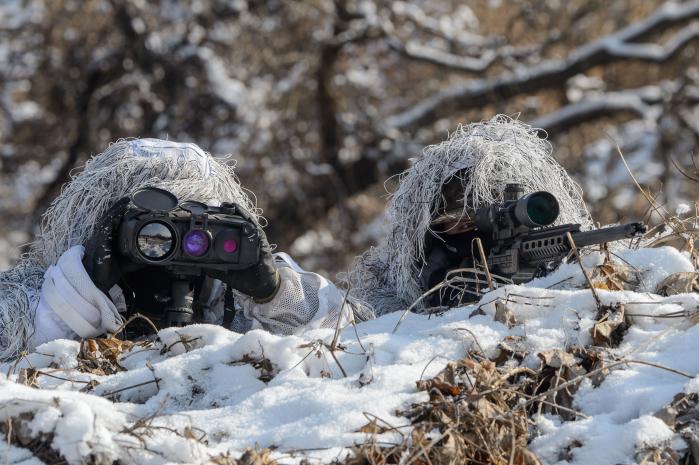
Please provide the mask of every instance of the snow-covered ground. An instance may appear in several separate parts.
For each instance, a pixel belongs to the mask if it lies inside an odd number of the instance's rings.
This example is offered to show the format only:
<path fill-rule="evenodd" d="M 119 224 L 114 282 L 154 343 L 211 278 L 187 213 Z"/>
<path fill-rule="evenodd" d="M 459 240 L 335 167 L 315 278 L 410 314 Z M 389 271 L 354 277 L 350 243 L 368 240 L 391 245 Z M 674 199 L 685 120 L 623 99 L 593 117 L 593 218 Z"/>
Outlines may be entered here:
<path fill-rule="evenodd" d="M 121 463 L 204 463 L 228 451 L 237 458 L 246 447 L 275 448 L 272 456 L 282 463 L 327 463 L 346 454 L 350 445 L 368 440 L 369 434 L 356 431 L 376 417 L 398 428 L 410 422 L 395 411 L 428 399 L 428 394 L 417 390 L 415 381 L 435 376 L 449 360 L 458 360 L 477 347 L 494 358 L 503 339 L 518 340 L 527 354 L 521 364 L 535 368 L 542 362 L 537 354 L 546 350 L 592 345 L 590 330 L 598 317 L 595 302 L 577 265 L 569 264 L 549 276 L 522 286 L 508 286 L 487 294 L 481 301 L 482 314 L 471 316 L 477 305 L 455 309 L 438 316 L 409 314 L 393 334 L 399 315 L 393 314 L 357 325 L 358 336 L 352 327 L 342 330 L 336 363 L 328 348 L 333 338 L 333 330 L 313 330 L 300 335 L 280 337 L 259 330 L 240 335 L 206 324 L 160 331 L 161 342 L 148 348 L 136 347 L 119 359 L 126 371 L 104 376 L 77 371 L 79 342 L 61 340 L 45 344 L 17 364 L 4 364 L 0 378 L 0 423 L 22 416 L 25 436 L 42 439 L 70 463 L 109 463 L 118 457 Z M 536 417 L 530 448 L 545 463 L 559 463 L 565 449 L 571 464 L 606 464 L 633 463 L 637 450 L 662 444 L 681 450 L 688 446 L 662 421 L 653 415 L 681 392 L 699 392 L 699 377 L 692 379 L 664 369 L 630 362 L 613 370 L 597 388 L 586 378 L 575 395 L 573 407 L 585 416 L 570 422 L 548 413 Z M 598 291 L 603 304 L 623 303 L 633 322 L 620 345 L 610 352 L 619 358 L 650 362 L 695 376 L 699 373 L 699 327 L 686 318 L 655 318 L 642 315 L 661 315 L 682 310 L 695 314 L 699 305 L 699 293 L 661 297 L 652 293 L 669 273 L 694 270 L 688 257 L 672 248 L 625 250 L 620 256 L 641 273 L 636 291 Z M 0 462 L 13 464 L 42 463 L 26 449 L 0 442 Z M 494 319 L 496 297 L 506 298 L 517 322 L 510 327 Z M 31 366 L 60 379 L 41 374 L 35 378 L 40 390 L 14 382 Z M 588 269 L 600 262 L 601 257 L 592 254 L 584 259 Z M 390 431 L 378 439 L 387 443 L 398 439 Z"/>

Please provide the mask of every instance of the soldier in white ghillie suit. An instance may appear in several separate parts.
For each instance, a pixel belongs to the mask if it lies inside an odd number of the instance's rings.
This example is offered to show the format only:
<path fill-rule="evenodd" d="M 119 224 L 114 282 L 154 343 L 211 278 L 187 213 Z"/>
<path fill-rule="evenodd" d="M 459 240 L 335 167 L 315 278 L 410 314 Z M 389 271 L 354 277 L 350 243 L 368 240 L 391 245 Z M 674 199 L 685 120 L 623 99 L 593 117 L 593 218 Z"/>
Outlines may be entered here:
<path fill-rule="evenodd" d="M 443 236 L 432 220 L 456 205 L 466 216 L 476 208 L 497 201 L 506 183 L 521 182 L 526 192 L 546 190 L 556 195 L 562 207 L 559 222 L 579 223 L 588 229 L 592 224 L 578 188 L 551 156 L 551 146 L 527 125 L 498 116 L 490 121 L 461 127 L 443 143 L 427 147 L 423 155 L 402 176 L 387 211 L 391 226 L 383 242 L 360 257 L 349 277 L 352 292 L 343 310 L 344 293 L 327 279 L 299 268 L 287 254 L 272 254 L 263 232 L 261 260 L 253 270 L 232 281 L 241 307 L 230 329 L 241 331 L 259 327 L 280 334 L 289 334 L 309 328 L 328 327 L 348 323 L 352 313 L 358 321 L 406 308 L 425 292 L 431 277 L 450 265 L 443 260 Z M 57 338 L 93 337 L 120 327 L 126 309 L 119 283 L 120 274 L 113 269 L 108 280 L 94 270 L 104 262 L 92 246 L 106 220 L 117 220 L 119 200 L 148 185 L 170 191 L 181 200 L 197 200 L 214 206 L 226 201 L 239 204 L 258 223 L 261 217 L 235 176 L 232 168 L 193 145 L 152 139 L 118 141 L 92 160 L 65 188 L 46 213 L 37 241 L 13 269 L 0 274 L 0 360 L 7 360 L 42 343 Z M 205 321 L 219 324 L 224 317 L 221 285 L 213 295 Z"/>
<path fill-rule="evenodd" d="M 417 301 L 423 294 L 435 284 L 435 276 L 444 277 L 448 268 L 457 268 L 462 254 L 470 254 L 470 250 L 453 250 L 443 224 L 436 225 L 433 220 L 447 214 L 460 218 L 472 217 L 476 209 L 503 200 L 503 191 L 507 184 L 520 183 L 526 194 L 541 190 L 551 192 L 558 200 L 561 212 L 555 224 L 578 223 L 583 230 L 592 228 L 593 223 L 584 203 L 581 190 L 552 156 L 552 148 L 548 141 L 539 137 L 536 129 L 504 116 L 497 116 L 489 121 L 461 126 L 444 142 L 426 147 L 423 153 L 410 168 L 399 176 L 399 185 L 393 194 L 386 213 L 389 226 L 384 241 L 359 257 L 350 275 L 352 294 L 355 298 L 371 305 L 377 315 L 403 310 L 418 301 L 414 308 L 418 311 L 428 305 L 428 300 Z"/>
<path fill-rule="evenodd" d="M 0 274 L 0 361 L 16 357 L 22 350 L 31 349 L 44 342 L 59 338 L 93 337 L 118 328 L 124 320 L 124 297 L 117 283 L 121 275 L 112 267 L 107 278 L 97 278 L 96 267 L 103 265 L 104 257 L 95 256 L 90 246 L 102 231 L 106 216 L 113 214 L 126 197 L 146 186 L 157 187 L 171 192 L 181 200 L 193 200 L 215 205 L 225 202 L 237 203 L 258 223 L 261 218 L 250 198 L 240 185 L 231 166 L 202 151 L 197 145 L 153 139 L 120 140 L 87 162 L 83 170 L 67 184 L 45 214 L 40 233 L 30 250 L 13 269 Z M 324 277 L 301 270 L 286 254 L 272 255 L 268 242 L 261 231 L 262 251 L 259 264 L 237 280 L 235 285 L 241 310 L 237 312 L 231 328 L 240 331 L 260 327 L 279 334 L 289 334 L 302 327 L 335 327 L 344 294 Z M 223 317 L 223 292 L 219 283 L 218 292 L 214 292 L 205 321 L 219 324 Z M 351 303 L 343 313 L 347 319 L 351 307 L 358 319 L 370 319 L 374 314 L 365 307 L 353 308 Z"/>

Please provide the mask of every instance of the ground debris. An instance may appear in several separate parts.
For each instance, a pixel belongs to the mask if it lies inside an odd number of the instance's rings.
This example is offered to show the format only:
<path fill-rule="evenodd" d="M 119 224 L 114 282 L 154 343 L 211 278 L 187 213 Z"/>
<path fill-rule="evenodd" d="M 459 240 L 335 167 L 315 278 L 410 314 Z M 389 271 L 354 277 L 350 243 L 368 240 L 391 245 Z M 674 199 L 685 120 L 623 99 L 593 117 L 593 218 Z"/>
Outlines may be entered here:
<path fill-rule="evenodd" d="M 699 464 L 699 393 L 680 393 L 674 396 L 673 401 L 653 414 L 684 439 L 688 446 L 683 455 L 679 454 L 666 444 L 662 444 L 652 448 L 644 448 L 636 452 L 636 459 L 639 464 L 648 465 L 655 464 L 660 465 Z"/>
<path fill-rule="evenodd" d="M 47 464 L 56 465 L 61 465 L 68 463 L 61 454 L 52 447 L 53 437 L 53 433 L 42 433 L 33 435 L 29 424 L 34 419 L 34 414 L 29 412 L 10 418 L 6 421 L 0 423 L 0 433 L 5 440 L 10 444 L 27 449 L 38 459 Z"/>
<path fill-rule="evenodd" d="M 615 347 L 620 344 L 629 325 L 625 317 L 625 308 L 624 304 L 620 303 L 612 306 L 603 306 L 598 315 L 597 321 L 593 326 L 590 331 L 594 344 L 601 347 Z"/>
<path fill-rule="evenodd" d="M 278 463 L 270 457 L 272 451 L 267 448 L 259 450 L 248 448 L 243 453 L 238 459 L 231 456 L 229 452 L 223 453 L 210 458 L 210 463 L 217 465 L 278 465 Z"/>
<path fill-rule="evenodd" d="M 669 296 L 687 293 L 699 292 L 699 273 L 695 272 L 677 272 L 669 275 L 658 285 L 656 293 L 663 296 Z"/>
<path fill-rule="evenodd" d="M 575 367 L 576 363 L 577 363 L 575 357 L 571 354 L 560 349 L 552 349 L 537 354 L 537 355 L 545 365 L 557 369 L 563 367 Z"/>
<path fill-rule="evenodd" d="M 601 351 L 580 347 L 573 347 L 568 351 L 580 361 L 579 365 L 587 372 L 592 374 L 589 377 L 594 387 L 598 387 L 609 374 L 609 370 L 604 369 L 607 363 Z"/>
<path fill-rule="evenodd" d="M 411 420 L 412 430 L 404 434 L 402 442 L 391 446 L 376 442 L 375 437 L 360 445 L 354 447 L 348 457 L 334 463 L 341 465 L 397 464 L 402 463 L 431 464 L 491 463 L 496 464 L 539 465 L 539 460 L 527 447 L 530 433 L 526 411 L 513 409 L 521 400 L 528 398 L 522 389 L 529 383 L 521 383 L 521 378 L 534 375 L 534 371 L 524 368 L 499 368 L 492 361 L 473 358 L 465 358 L 454 362 L 449 362 L 445 368 L 432 379 L 417 381 L 417 389 L 429 392 L 429 400 L 414 405 L 399 414 Z M 371 421 L 364 432 L 380 434 L 386 430 L 369 428 Z"/>
<path fill-rule="evenodd" d="M 533 396 L 546 394 L 539 405 L 537 413 L 550 413 L 558 415 L 566 421 L 575 420 L 579 415 L 573 408 L 573 398 L 579 383 L 575 383 L 562 389 L 556 389 L 562 384 L 575 379 L 581 379 L 587 372 L 580 360 L 571 353 L 558 349 L 553 349 L 536 354 L 543 363 L 536 376 L 532 379 L 534 388 L 528 393 Z"/>
<path fill-rule="evenodd" d="M 517 325 L 517 321 L 514 313 L 507 303 L 500 300 L 495 301 L 495 314 L 494 319 L 499 322 L 505 324 L 508 328 L 512 328 L 513 326 Z"/>
<path fill-rule="evenodd" d="M 597 266 L 592 270 L 591 277 L 592 284 L 595 288 L 612 291 L 635 290 L 640 282 L 639 276 L 639 272 L 628 266 L 620 263 L 614 262 L 607 257 L 602 264 Z"/>
<path fill-rule="evenodd" d="M 642 450 L 636 454 L 636 462 L 640 465 L 672 465 L 689 464 L 694 462 L 687 462 L 682 460 L 682 455 L 680 454 L 669 446 L 665 445 L 665 446 L 658 447 Z"/>
<path fill-rule="evenodd" d="M 232 365 L 238 365 L 249 364 L 259 372 L 258 379 L 266 383 L 270 381 L 278 374 L 279 370 L 268 358 L 263 355 L 244 354 L 241 358 L 229 363 Z"/>
<path fill-rule="evenodd" d="M 515 336 L 507 335 L 496 347 L 498 350 L 497 354 L 494 358 L 490 359 L 499 366 L 509 361 L 513 361 L 517 364 L 521 363 L 528 354 L 525 338 L 521 336 Z"/>
<path fill-rule="evenodd" d="M 379 425 L 376 418 L 372 418 L 369 422 L 360 428 L 356 430 L 356 432 L 374 434 L 381 434 L 390 430 L 391 428 Z"/>
<path fill-rule="evenodd" d="M 16 382 L 23 385 L 34 388 L 39 388 L 38 380 L 37 379 L 40 373 L 40 371 L 34 368 L 22 368 L 19 372 Z"/>
<path fill-rule="evenodd" d="M 136 344 L 132 341 L 122 340 L 112 337 L 104 337 L 106 338 L 83 339 L 80 344 L 80 349 L 77 358 L 79 371 L 101 376 L 114 374 L 126 370 L 119 362 L 119 358 L 124 354 L 130 351 Z"/>

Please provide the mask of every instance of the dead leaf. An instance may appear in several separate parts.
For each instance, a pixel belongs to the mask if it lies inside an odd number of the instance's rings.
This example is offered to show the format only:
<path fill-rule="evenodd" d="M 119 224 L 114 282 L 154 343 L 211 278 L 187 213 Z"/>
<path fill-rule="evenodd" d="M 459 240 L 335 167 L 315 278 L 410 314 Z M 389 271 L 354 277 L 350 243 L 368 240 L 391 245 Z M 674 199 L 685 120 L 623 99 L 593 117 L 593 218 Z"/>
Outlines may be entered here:
<path fill-rule="evenodd" d="M 577 363 L 575 357 L 571 354 L 567 352 L 563 351 L 559 349 L 554 349 L 538 353 L 537 355 L 542 361 L 545 365 L 553 368 L 570 367 L 575 366 Z"/>
<path fill-rule="evenodd" d="M 37 380 L 39 370 L 32 368 L 22 368 L 19 372 L 17 380 L 17 383 L 30 387 L 35 388 L 39 388 Z"/>
<path fill-rule="evenodd" d="M 114 337 L 104 337 L 106 338 L 84 339 L 81 341 L 80 348 L 78 355 L 78 370 L 97 375 L 108 375 L 126 370 L 119 364 L 119 358 L 124 354 L 130 351 L 135 345 L 133 342 L 126 340 L 121 340 Z"/>
<path fill-rule="evenodd" d="M 356 432 L 372 434 L 381 434 L 391 429 L 378 425 L 376 419 L 372 419 L 371 421 L 357 430 Z"/>
<path fill-rule="evenodd" d="M 660 419 L 667 425 L 672 428 L 675 426 L 678 413 L 676 409 L 672 406 L 666 406 L 652 415 Z"/>
<path fill-rule="evenodd" d="M 511 328 L 517 324 L 515 316 L 511 309 L 502 301 L 499 300 L 495 302 L 495 313 L 494 320 L 504 324 L 509 328 Z"/>
<path fill-rule="evenodd" d="M 226 452 L 210 458 L 210 462 L 216 465 L 278 465 L 278 462 L 270 458 L 271 450 L 267 448 L 260 450 L 246 449 L 239 459 L 232 457 L 229 452 Z"/>
<path fill-rule="evenodd" d="M 590 331 L 595 345 L 606 347 L 615 347 L 620 343 L 628 326 L 625 320 L 625 307 L 622 303 L 614 306 L 605 308 L 606 312 L 593 326 Z"/>
<path fill-rule="evenodd" d="M 491 402 L 483 398 L 479 398 L 476 402 L 474 406 L 479 414 L 485 418 L 490 419 L 494 418 L 501 413 L 499 408 L 498 408 Z"/>
<path fill-rule="evenodd" d="M 699 292 L 699 273 L 693 272 L 678 272 L 670 275 L 663 280 L 657 287 L 656 292 L 658 295 L 668 296 L 686 293 Z"/>
<path fill-rule="evenodd" d="M 581 360 L 580 365 L 581 368 L 588 372 L 592 372 L 604 367 L 606 362 L 601 352 L 595 350 L 591 350 L 580 347 L 575 347 L 570 350 L 572 354 Z M 591 380 L 594 387 L 598 387 L 604 380 L 609 373 L 609 370 L 603 369 L 590 377 Z"/>
<path fill-rule="evenodd" d="M 591 279 L 593 287 L 600 289 L 613 291 L 628 290 L 632 290 L 636 288 L 640 279 L 638 271 L 626 265 L 615 263 L 608 259 L 605 259 L 604 263 L 598 266 L 593 269 Z"/>

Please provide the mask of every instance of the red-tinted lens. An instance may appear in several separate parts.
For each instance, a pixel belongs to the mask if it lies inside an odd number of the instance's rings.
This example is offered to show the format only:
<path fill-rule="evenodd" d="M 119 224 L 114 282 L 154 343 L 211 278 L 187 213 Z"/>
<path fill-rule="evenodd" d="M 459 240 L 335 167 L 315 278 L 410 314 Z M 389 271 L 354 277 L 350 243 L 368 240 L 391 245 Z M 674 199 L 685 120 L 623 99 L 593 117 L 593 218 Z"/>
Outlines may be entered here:
<path fill-rule="evenodd" d="M 228 239 L 224 241 L 223 246 L 223 250 L 227 253 L 233 253 L 237 250 L 238 246 L 237 242 L 233 239 Z"/>

